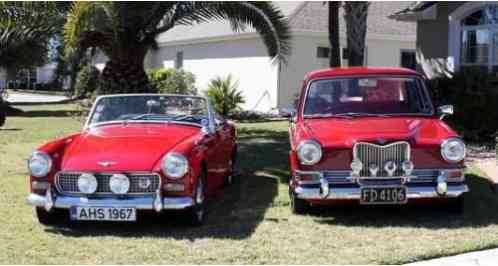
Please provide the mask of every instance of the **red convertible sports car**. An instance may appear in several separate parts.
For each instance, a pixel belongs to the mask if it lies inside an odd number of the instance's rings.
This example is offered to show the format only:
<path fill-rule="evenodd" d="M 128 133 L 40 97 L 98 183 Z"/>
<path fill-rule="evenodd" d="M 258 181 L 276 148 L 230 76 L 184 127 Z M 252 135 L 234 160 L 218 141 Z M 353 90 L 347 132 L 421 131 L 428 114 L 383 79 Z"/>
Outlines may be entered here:
<path fill-rule="evenodd" d="M 234 126 L 215 113 L 208 100 L 202 97 L 192 96 L 148 94 L 135 94 L 131 95 L 111 95 L 99 97 L 94 104 L 83 129 L 80 133 L 47 143 L 33 152 L 28 160 L 31 193 L 27 199 L 28 204 L 35 206 L 37 218 L 41 224 L 51 224 L 65 216 L 72 220 L 123 221 L 135 221 L 142 211 L 186 210 L 193 224 L 198 225 L 205 220 L 205 197 L 212 194 L 225 184 L 231 183 L 236 153 L 236 136 Z"/>
<path fill-rule="evenodd" d="M 306 76 L 302 89 L 297 110 L 293 110 L 289 132 L 291 145 L 290 162 L 292 177 L 289 187 L 292 210 L 296 213 L 303 213 L 312 205 L 352 202 L 363 204 L 403 204 L 419 201 L 439 202 L 450 205 L 454 211 L 461 211 L 463 206 L 463 194 L 468 191 L 464 175 L 465 143 L 442 119 L 445 115 L 453 113 L 453 106 L 441 106 L 436 110 L 431 101 L 422 76 L 415 71 L 398 68 L 339 68 L 311 72 Z"/>

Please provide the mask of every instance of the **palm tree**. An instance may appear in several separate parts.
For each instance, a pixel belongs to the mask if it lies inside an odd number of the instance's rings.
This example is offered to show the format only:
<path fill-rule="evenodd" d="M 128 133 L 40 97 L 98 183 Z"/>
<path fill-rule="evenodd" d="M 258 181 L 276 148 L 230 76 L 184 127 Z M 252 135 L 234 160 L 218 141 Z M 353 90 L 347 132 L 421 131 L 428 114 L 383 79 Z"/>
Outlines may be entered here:
<path fill-rule="evenodd" d="M 336 1 L 329 1 L 328 4 L 328 33 L 330 45 L 329 62 L 329 67 L 341 67 L 340 49 L 339 28 L 339 8 L 342 2 Z"/>
<path fill-rule="evenodd" d="M 11 79 L 16 74 L 19 69 L 42 65 L 46 60 L 48 49 L 48 43 L 50 39 L 57 31 L 57 26 L 61 24 L 60 6 L 53 3 L 45 2 L 0 2 L 0 67 L 7 69 L 7 80 Z"/>
<path fill-rule="evenodd" d="M 290 52 L 290 34 L 287 20 L 281 12 L 270 2 L 180 2 L 148 2 L 144 3 L 130 2 L 75 2 L 69 13 L 65 28 L 65 40 L 68 47 L 80 47 L 84 48 L 97 47 L 107 56 L 108 60 L 102 73 L 102 80 L 100 93 L 133 92 L 147 92 L 151 91 L 144 68 L 144 58 L 148 50 L 156 46 L 156 37 L 161 33 L 165 32 L 177 25 L 201 23 L 211 20 L 228 20 L 234 31 L 244 30 L 248 26 L 254 28 L 260 35 L 267 48 L 268 53 L 277 61 L 283 61 Z"/>
<path fill-rule="evenodd" d="M 206 92 L 206 94 L 210 99 L 216 112 L 224 116 L 227 116 L 237 109 L 240 104 L 245 103 L 245 100 L 242 94 L 238 89 L 239 81 L 233 81 L 233 77 L 229 74 L 226 78 L 218 77 L 212 80 L 211 81 Z"/>
<path fill-rule="evenodd" d="M 367 22 L 368 8 L 370 4 L 369 2 L 361 1 L 345 1 L 343 7 L 345 12 L 344 16 L 346 23 L 347 46 L 348 48 L 348 62 L 350 66 L 359 66 L 363 65 L 364 59 L 365 41 L 367 29 Z"/>

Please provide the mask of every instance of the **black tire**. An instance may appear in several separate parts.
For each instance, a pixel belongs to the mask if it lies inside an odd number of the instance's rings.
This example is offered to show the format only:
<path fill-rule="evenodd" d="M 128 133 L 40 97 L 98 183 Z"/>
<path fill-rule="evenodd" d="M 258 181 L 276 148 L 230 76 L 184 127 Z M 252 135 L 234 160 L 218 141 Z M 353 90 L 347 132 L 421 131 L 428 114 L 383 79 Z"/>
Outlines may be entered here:
<path fill-rule="evenodd" d="M 452 199 L 451 202 L 448 203 L 448 209 L 451 213 L 459 215 L 461 215 L 464 213 L 465 205 L 465 197 L 463 194 L 455 199 Z"/>
<path fill-rule="evenodd" d="M 62 221 L 63 223 L 62 218 L 63 218 L 60 213 L 55 210 L 48 212 L 43 208 L 41 207 L 35 207 L 35 212 L 38 220 L 40 224 L 47 225 L 53 225 L 60 224 Z"/>
<path fill-rule="evenodd" d="M 309 208 L 310 208 L 309 204 L 305 200 L 298 198 L 296 194 L 290 189 L 289 193 L 290 197 L 290 206 L 292 213 L 297 214 L 305 214 L 309 212 Z"/>
<path fill-rule="evenodd" d="M 206 185 L 205 171 L 202 171 L 201 175 L 196 185 L 196 189 L 194 197 L 194 205 L 188 211 L 188 218 L 190 225 L 195 226 L 199 226 L 203 225 L 206 219 L 205 187 Z"/>
<path fill-rule="evenodd" d="M 5 124 L 6 118 L 5 113 L 4 115 L 3 110 L 1 110 L 2 107 L 0 107 L 0 128 L 1 127 Z"/>

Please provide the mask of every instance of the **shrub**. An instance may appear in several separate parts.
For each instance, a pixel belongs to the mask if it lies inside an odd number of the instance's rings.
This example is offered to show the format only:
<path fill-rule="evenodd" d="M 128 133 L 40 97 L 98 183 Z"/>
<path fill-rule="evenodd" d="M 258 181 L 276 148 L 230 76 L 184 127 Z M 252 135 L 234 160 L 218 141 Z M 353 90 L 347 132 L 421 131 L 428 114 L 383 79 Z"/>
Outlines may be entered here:
<path fill-rule="evenodd" d="M 78 98 L 86 98 L 91 97 L 93 93 L 97 90 L 98 83 L 100 72 L 95 66 L 91 65 L 86 65 L 79 71 L 77 75 L 76 82 L 74 90 L 74 96 Z"/>
<path fill-rule="evenodd" d="M 239 81 L 233 81 L 232 77 L 233 76 L 229 75 L 225 78 L 219 77 L 211 80 L 205 95 L 210 98 L 215 110 L 221 115 L 226 117 L 234 112 L 234 111 L 239 110 L 239 105 L 245 102 L 242 92 L 238 90 Z"/>
<path fill-rule="evenodd" d="M 432 89 L 435 105 L 454 104 L 455 115 L 446 118 L 447 122 L 468 139 L 481 141 L 490 139 L 498 132 L 498 80 L 495 74 L 490 74 L 486 71 L 481 71 L 477 69 L 464 69 L 450 78 L 440 78 L 430 81 L 429 85 Z"/>
<path fill-rule="evenodd" d="M 186 71 L 182 69 L 179 70 L 172 68 L 168 69 L 154 69 L 147 71 L 147 75 L 150 83 L 157 91 L 161 93 L 180 94 L 196 94 L 195 83 L 195 79 L 194 75 L 190 72 Z"/>

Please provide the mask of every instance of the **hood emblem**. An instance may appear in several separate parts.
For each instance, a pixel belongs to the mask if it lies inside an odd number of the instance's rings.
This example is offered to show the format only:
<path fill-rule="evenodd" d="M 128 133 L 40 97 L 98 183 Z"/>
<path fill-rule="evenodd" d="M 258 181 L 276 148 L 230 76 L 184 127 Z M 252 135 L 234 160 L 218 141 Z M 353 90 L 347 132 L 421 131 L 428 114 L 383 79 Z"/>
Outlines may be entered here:
<path fill-rule="evenodd" d="M 387 142 L 387 140 L 383 138 L 379 138 L 378 140 L 377 138 L 377 142 L 382 145 L 386 144 Z"/>
<path fill-rule="evenodd" d="M 115 165 L 116 163 L 117 162 L 107 161 L 101 161 L 97 162 L 97 164 L 104 167 L 108 167 L 112 165 Z"/>

